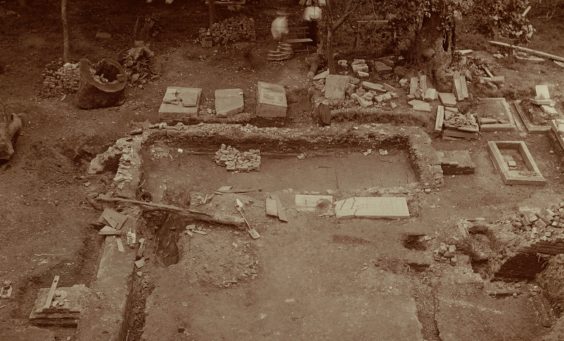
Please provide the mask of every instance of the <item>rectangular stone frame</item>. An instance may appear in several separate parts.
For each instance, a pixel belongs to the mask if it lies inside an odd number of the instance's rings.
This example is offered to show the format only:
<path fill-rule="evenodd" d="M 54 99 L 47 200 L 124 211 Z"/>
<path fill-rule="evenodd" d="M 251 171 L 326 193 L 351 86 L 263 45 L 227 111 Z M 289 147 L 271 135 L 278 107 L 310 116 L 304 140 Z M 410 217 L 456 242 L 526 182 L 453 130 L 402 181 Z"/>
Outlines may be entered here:
<path fill-rule="evenodd" d="M 485 132 L 494 131 L 504 131 L 515 130 L 517 129 L 511 108 L 510 107 L 503 97 L 499 98 L 480 98 L 479 101 L 487 102 L 488 101 L 498 101 L 503 99 L 505 108 L 508 114 L 509 123 L 498 123 L 494 124 L 480 125 L 480 130 Z"/>
<path fill-rule="evenodd" d="M 537 165 L 529 151 L 524 141 L 488 141 L 488 149 L 493 162 L 496 168 L 500 172 L 503 182 L 507 185 L 525 184 L 526 185 L 543 185 L 546 183 L 546 179 L 542 175 Z M 529 170 L 536 174 L 532 176 L 512 175 L 499 149 L 514 149 L 518 150 L 526 165 Z"/>
<path fill-rule="evenodd" d="M 525 126 L 525 127 L 529 133 L 544 133 L 550 130 L 550 125 L 537 125 L 533 124 L 526 114 L 524 112 L 522 107 L 521 106 L 521 102 L 522 101 L 518 100 L 513 102 L 513 104 L 521 120 Z"/>

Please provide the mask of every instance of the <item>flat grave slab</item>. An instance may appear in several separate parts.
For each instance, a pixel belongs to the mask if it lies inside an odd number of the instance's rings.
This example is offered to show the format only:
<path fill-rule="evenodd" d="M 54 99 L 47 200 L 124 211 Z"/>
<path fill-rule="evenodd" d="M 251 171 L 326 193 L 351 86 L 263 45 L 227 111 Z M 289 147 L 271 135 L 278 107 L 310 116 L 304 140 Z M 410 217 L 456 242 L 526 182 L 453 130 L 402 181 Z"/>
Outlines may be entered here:
<path fill-rule="evenodd" d="M 352 218 L 356 217 L 361 218 L 405 218 L 410 216 L 406 198 L 402 197 L 354 197 L 343 200 L 337 201 L 335 205 L 336 218 Z"/>
<path fill-rule="evenodd" d="M 475 112 L 479 122 L 481 131 L 515 130 L 516 126 L 512 112 L 505 98 L 480 98 L 473 109 Z"/>
<path fill-rule="evenodd" d="M 495 166 L 500 173 L 503 181 L 506 185 L 522 184 L 531 185 L 544 185 L 547 181 L 542 175 L 537 165 L 529 151 L 527 145 L 522 141 L 489 141 L 488 144 L 489 153 Z"/>
<path fill-rule="evenodd" d="M 543 116 L 541 108 L 529 104 L 525 101 L 518 100 L 513 102 L 514 107 L 519 117 L 523 123 L 525 127 L 529 133 L 543 133 L 547 132 L 551 129 L 550 124 L 548 120 L 540 119 L 541 116 Z M 533 120 L 531 115 L 535 115 L 536 119 Z M 527 112 L 530 110 L 537 111 L 532 113 Z"/>
<path fill-rule="evenodd" d="M 325 90 L 325 97 L 328 99 L 338 99 L 340 100 L 345 99 L 345 92 L 347 85 L 349 81 L 349 77 L 342 75 L 329 75 L 326 77 Z"/>
<path fill-rule="evenodd" d="M 444 93 L 440 92 L 439 91 L 438 96 L 441 102 L 444 106 L 455 106 L 457 105 L 457 101 L 455 95 L 452 93 Z"/>
<path fill-rule="evenodd" d="M 258 83 L 256 112 L 257 116 L 265 118 L 282 118 L 286 117 L 288 107 L 287 102 L 286 91 L 282 85 L 259 81 Z"/>
<path fill-rule="evenodd" d="M 217 89 L 215 92 L 215 105 L 216 115 L 224 117 L 231 115 L 237 114 L 242 112 L 244 107 L 244 96 L 243 89 Z"/>
<path fill-rule="evenodd" d="M 201 97 L 202 89 L 200 88 L 192 88 L 169 86 L 166 90 L 163 100 L 159 109 L 159 114 L 188 114 L 193 115 L 197 114 Z"/>

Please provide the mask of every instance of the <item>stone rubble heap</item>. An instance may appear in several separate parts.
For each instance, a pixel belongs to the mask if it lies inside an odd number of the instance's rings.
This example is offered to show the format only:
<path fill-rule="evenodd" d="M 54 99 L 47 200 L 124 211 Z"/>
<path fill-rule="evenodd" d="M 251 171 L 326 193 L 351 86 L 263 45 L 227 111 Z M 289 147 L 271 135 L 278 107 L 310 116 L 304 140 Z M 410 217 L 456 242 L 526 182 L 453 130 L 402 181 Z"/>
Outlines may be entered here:
<path fill-rule="evenodd" d="M 43 73 L 42 72 L 43 80 L 41 94 L 44 97 L 54 97 L 62 95 L 75 93 L 78 91 L 80 80 L 79 64 L 68 63 L 62 64 L 62 61 L 53 61 L 47 65 Z"/>
<path fill-rule="evenodd" d="M 252 149 L 246 152 L 241 152 L 236 148 L 222 144 L 220 149 L 216 153 L 214 158 L 216 163 L 217 164 L 224 167 L 229 171 L 240 171 L 247 172 L 259 170 L 261 161 L 260 150 L 256 149 Z"/>
<path fill-rule="evenodd" d="M 433 253 L 434 260 L 438 262 L 442 262 L 449 263 L 453 265 L 457 263 L 456 253 L 457 249 L 455 245 L 451 245 L 444 243 L 440 243 L 440 244 L 439 248 L 435 249 Z"/>
<path fill-rule="evenodd" d="M 256 38 L 255 20 L 245 16 L 237 16 L 235 17 L 231 17 L 223 21 L 213 24 L 210 29 L 200 29 L 199 35 L 199 39 L 202 43 L 209 40 L 215 45 L 225 45 L 242 41 L 254 41 Z"/>
<path fill-rule="evenodd" d="M 560 203 L 545 209 L 521 208 L 519 214 L 512 219 L 512 227 L 521 231 L 527 231 L 529 234 L 529 238 L 533 240 L 550 240 L 557 235 L 561 235 L 564 228 L 564 201 L 561 201 Z"/>

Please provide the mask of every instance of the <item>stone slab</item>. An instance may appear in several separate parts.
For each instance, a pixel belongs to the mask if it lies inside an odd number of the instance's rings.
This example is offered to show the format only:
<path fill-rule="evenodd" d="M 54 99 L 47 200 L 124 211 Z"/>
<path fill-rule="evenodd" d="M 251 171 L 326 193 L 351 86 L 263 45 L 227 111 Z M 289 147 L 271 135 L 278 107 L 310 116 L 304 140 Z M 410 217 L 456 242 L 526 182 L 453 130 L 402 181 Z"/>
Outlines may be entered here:
<path fill-rule="evenodd" d="M 440 105 L 437 108 L 437 112 L 436 116 L 435 123 L 434 131 L 440 133 L 442 131 L 444 122 L 445 112 L 444 106 Z"/>
<path fill-rule="evenodd" d="M 333 197 L 329 195 L 303 195 L 299 194 L 295 196 L 295 206 L 298 211 L 307 212 L 313 212 L 319 209 L 326 209 L 327 203 L 332 207 L 333 201 Z"/>
<path fill-rule="evenodd" d="M 374 69 L 375 69 L 377 73 L 386 74 L 386 73 L 390 73 L 393 71 L 392 67 L 391 67 L 384 63 L 380 61 L 375 61 L 374 64 Z"/>
<path fill-rule="evenodd" d="M 356 217 L 361 218 L 405 218 L 410 216 L 406 198 L 402 197 L 354 197 L 343 200 L 337 201 L 335 205 L 336 218 L 352 218 Z"/>
<path fill-rule="evenodd" d="M 472 159 L 468 150 L 453 150 L 449 151 L 438 151 L 437 154 L 441 163 L 441 167 L 444 175 L 449 175 L 472 174 L 475 172 L 475 165 Z"/>
<path fill-rule="evenodd" d="M 550 97 L 549 90 L 547 85 L 536 85 L 535 87 L 536 95 L 536 99 L 542 100 L 545 99 L 550 99 Z"/>
<path fill-rule="evenodd" d="M 282 85 L 259 81 L 257 87 L 257 103 L 256 112 L 257 116 L 265 118 L 282 118 L 286 117 L 288 108 L 286 92 Z"/>
<path fill-rule="evenodd" d="M 330 99 L 345 100 L 345 92 L 347 85 L 349 81 L 349 77 L 341 75 L 329 75 L 326 77 L 325 92 L 325 97 Z"/>
<path fill-rule="evenodd" d="M 516 130 L 516 125 L 511 110 L 505 98 L 480 98 L 476 104 L 475 111 L 478 119 L 492 119 L 498 122 L 487 124 L 480 124 L 480 130 L 485 131 L 510 130 Z"/>
<path fill-rule="evenodd" d="M 431 105 L 428 103 L 424 101 L 418 100 L 412 100 L 407 103 L 410 104 L 414 110 L 420 111 L 431 112 Z"/>
<path fill-rule="evenodd" d="M 103 341 L 115 341 L 125 339 L 123 327 L 125 321 L 127 301 L 129 293 L 130 280 L 136 253 L 129 248 L 123 252 L 119 252 L 115 237 L 106 237 L 102 249 L 102 253 L 95 281 L 91 288 L 98 295 L 92 295 L 88 304 L 84 309 L 76 333 L 76 340 Z"/>
<path fill-rule="evenodd" d="M 178 114 L 197 115 L 201 98 L 202 88 L 193 88 L 169 86 L 166 90 L 163 100 L 159 109 L 159 114 Z"/>
<path fill-rule="evenodd" d="M 386 92 L 386 88 L 381 84 L 365 81 L 363 81 L 362 84 L 363 87 L 370 90 L 374 90 L 382 92 Z"/>
<path fill-rule="evenodd" d="M 438 95 L 441 102 L 444 106 L 455 106 L 457 105 L 457 101 L 455 95 L 451 93 L 445 93 L 439 92 Z"/>
<path fill-rule="evenodd" d="M 240 113 L 244 110 L 244 96 L 243 89 L 236 89 L 217 89 L 215 92 L 215 105 L 216 115 L 224 117 Z"/>
<path fill-rule="evenodd" d="M 317 80 L 324 79 L 329 75 L 329 70 L 325 70 L 327 71 L 324 71 L 318 74 L 313 77 L 313 80 Z"/>

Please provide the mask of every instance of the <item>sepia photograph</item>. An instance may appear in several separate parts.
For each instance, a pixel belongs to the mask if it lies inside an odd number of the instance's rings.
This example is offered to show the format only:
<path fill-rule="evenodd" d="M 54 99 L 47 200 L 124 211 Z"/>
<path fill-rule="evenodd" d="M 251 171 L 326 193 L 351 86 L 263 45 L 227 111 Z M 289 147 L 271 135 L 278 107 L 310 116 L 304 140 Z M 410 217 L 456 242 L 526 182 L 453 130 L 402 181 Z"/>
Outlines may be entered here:
<path fill-rule="evenodd" d="M 0 0 L 0 341 L 564 341 L 564 0 Z"/>

